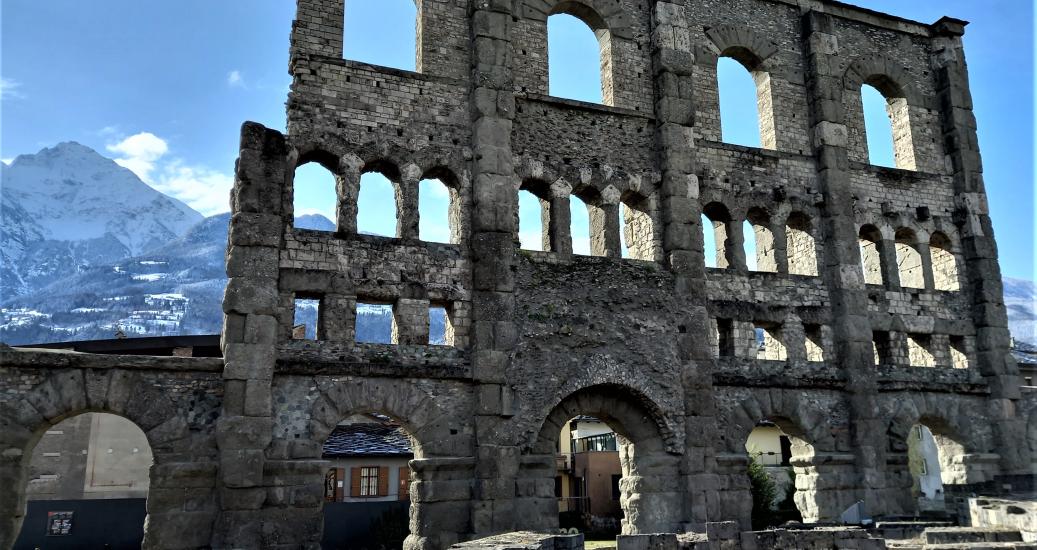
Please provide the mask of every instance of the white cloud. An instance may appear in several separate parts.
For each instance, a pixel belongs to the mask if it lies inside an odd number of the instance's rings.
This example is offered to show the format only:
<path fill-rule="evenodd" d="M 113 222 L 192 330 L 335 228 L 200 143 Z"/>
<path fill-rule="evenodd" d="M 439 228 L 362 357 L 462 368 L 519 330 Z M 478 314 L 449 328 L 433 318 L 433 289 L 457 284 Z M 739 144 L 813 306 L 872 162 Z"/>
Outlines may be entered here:
<path fill-rule="evenodd" d="M 119 165 L 129 169 L 138 175 L 144 182 L 149 182 L 151 173 L 155 168 L 155 163 L 168 152 L 168 145 L 166 141 L 148 132 L 143 132 L 126 138 L 118 143 L 107 146 L 107 151 L 122 155 L 114 160 Z"/>
<path fill-rule="evenodd" d="M 187 165 L 177 159 L 164 165 L 153 182 L 149 182 L 156 190 L 175 197 L 206 216 L 229 211 L 229 194 L 234 182 L 231 175 L 203 167 Z"/>
<path fill-rule="evenodd" d="M 12 79 L 4 78 L 0 78 L 0 99 L 20 99 L 26 96 L 17 90 L 21 87 L 21 83 Z"/>
<path fill-rule="evenodd" d="M 206 216 L 229 211 L 229 193 L 233 183 L 233 176 L 201 166 L 190 165 L 179 158 L 166 158 L 170 148 L 165 140 L 149 132 L 142 132 L 107 146 L 107 150 L 120 156 L 114 159 L 116 163 L 132 171 L 145 182 L 160 192 L 175 197 Z"/>
<path fill-rule="evenodd" d="M 10 158 L 6 158 L 4 159 L 0 159 L 0 163 L 1 162 L 6 165 L 10 165 L 13 161 L 15 159 Z"/>
<path fill-rule="evenodd" d="M 237 87 L 244 88 L 245 84 L 244 79 L 242 73 L 238 70 L 233 70 L 228 74 L 227 79 L 227 85 L 231 87 Z"/>

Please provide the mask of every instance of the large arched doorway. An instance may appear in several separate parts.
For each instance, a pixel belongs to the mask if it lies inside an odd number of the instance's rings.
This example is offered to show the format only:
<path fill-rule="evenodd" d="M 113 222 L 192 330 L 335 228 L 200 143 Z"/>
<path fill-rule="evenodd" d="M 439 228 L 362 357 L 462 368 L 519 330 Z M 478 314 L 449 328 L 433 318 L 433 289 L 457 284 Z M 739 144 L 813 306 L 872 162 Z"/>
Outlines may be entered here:
<path fill-rule="evenodd" d="M 341 548 L 377 550 L 402 550 L 410 531 L 410 494 L 411 476 L 410 461 L 421 452 L 415 439 L 398 421 L 378 413 L 352 415 L 340 422 L 325 439 L 322 448 L 322 457 L 327 463 L 324 476 L 322 547 L 327 548 Z"/>
<path fill-rule="evenodd" d="M 610 531 L 625 534 L 673 532 L 681 527 L 682 493 L 679 471 L 680 457 L 667 451 L 667 433 L 659 413 L 646 398 L 627 388 L 616 385 L 598 385 L 572 393 L 552 409 L 520 462 L 519 487 L 551 488 L 555 491 L 520 491 L 520 509 L 530 512 L 529 529 L 558 529 L 563 512 L 578 511 L 587 527 L 595 527 L 595 536 L 607 536 Z"/>
<path fill-rule="evenodd" d="M 895 429 L 890 435 L 890 448 L 887 458 L 889 481 L 895 492 L 895 498 L 901 513 L 912 516 L 951 511 L 953 507 L 947 497 L 947 490 L 969 482 L 969 474 L 964 456 L 966 452 L 963 444 L 954 436 L 946 422 L 938 418 L 921 417 L 902 433 Z"/>
<path fill-rule="evenodd" d="M 147 436 L 135 423 L 121 416 L 105 413 L 84 413 L 68 417 L 41 431 L 22 460 L 24 475 L 24 518 L 14 548 L 45 548 L 49 546 L 109 548 L 140 548 L 143 541 L 153 455 Z"/>
<path fill-rule="evenodd" d="M 788 422 L 780 419 L 776 421 L 763 420 L 754 427 L 745 442 L 745 449 L 748 456 L 748 472 L 752 502 L 751 522 L 753 529 L 759 530 L 779 525 L 787 521 L 803 521 L 803 515 L 799 508 L 800 500 L 806 505 L 814 498 L 810 491 L 796 488 L 798 475 L 811 476 L 804 466 L 814 454 L 812 446 L 801 437 L 787 435 L 781 424 L 794 433 L 798 433 Z"/>

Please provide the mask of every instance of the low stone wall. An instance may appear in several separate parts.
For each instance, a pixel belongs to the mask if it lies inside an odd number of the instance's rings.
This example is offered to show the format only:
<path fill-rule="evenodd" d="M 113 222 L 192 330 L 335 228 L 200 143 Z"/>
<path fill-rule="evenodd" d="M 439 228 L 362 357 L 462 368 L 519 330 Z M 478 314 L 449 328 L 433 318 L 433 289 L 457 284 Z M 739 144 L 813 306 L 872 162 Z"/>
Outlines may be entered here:
<path fill-rule="evenodd" d="M 1037 501 L 1006 498 L 990 498 L 980 497 L 968 499 L 968 504 L 971 526 L 981 528 L 1004 528 L 1020 531 L 1025 542 L 1037 542 Z"/>
<path fill-rule="evenodd" d="M 450 547 L 451 549 L 464 550 L 584 550 L 584 540 L 583 535 L 557 535 L 525 531 L 502 534 L 457 544 Z"/>

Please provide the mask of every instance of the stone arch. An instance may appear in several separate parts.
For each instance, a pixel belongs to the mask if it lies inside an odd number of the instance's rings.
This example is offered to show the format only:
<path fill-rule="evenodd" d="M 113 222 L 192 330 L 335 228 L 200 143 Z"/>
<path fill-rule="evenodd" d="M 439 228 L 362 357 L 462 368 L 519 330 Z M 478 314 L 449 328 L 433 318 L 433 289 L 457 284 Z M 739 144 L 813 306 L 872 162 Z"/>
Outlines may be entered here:
<path fill-rule="evenodd" d="M 169 469 L 168 463 L 182 459 L 176 456 L 191 449 L 192 435 L 188 420 L 180 409 L 159 386 L 150 382 L 142 375 L 117 369 L 69 370 L 50 372 L 46 378 L 21 395 L 18 400 L 0 406 L 0 479 L 9 480 L 10 484 L 0 495 L 0 547 L 9 548 L 20 531 L 26 508 L 26 478 L 32 450 L 46 431 L 66 419 L 90 412 L 113 414 L 129 420 L 143 432 L 152 451 L 154 460 L 150 474 L 152 490 L 157 491 L 178 486 L 177 472 Z M 171 530 L 176 526 L 162 520 L 181 511 L 189 500 L 197 500 L 197 496 L 182 492 L 164 499 L 148 499 L 143 547 L 152 547 L 175 535 Z M 198 531 L 190 535 L 202 545 L 207 545 L 216 510 L 209 508 L 210 515 L 193 525 Z M 209 492 L 212 487 L 200 489 Z"/>
<path fill-rule="evenodd" d="M 787 215 L 785 225 L 786 255 L 788 263 L 788 272 L 795 275 L 818 276 L 818 257 L 817 238 L 814 231 L 814 225 L 810 216 L 801 210 L 796 209 Z"/>
<path fill-rule="evenodd" d="M 891 501 L 896 507 L 892 512 L 917 513 L 917 502 L 910 491 L 915 479 L 909 470 L 908 441 L 915 426 L 925 426 L 930 430 L 937 446 L 941 478 L 946 489 L 953 490 L 953 486 L 979 483 L 990 480 L 998 471 L 999 455 L 992 453 L 994 436 L 992 425 L 974 420 L 976 405 L 960 398 L 948 398 L 943 394 L 890 395 L 884 404 L 884 416 L 888 419 L 886 436 L 887 440 L 886 475 Z"/>
<path fill-rule="evenodd" d="M 775 42 L 768 40 L 751 29 L 743 26 L 731 25 L 718 25 L 718 26 L 706 28 L 705 33 L 710 42 L 709 46 L 715 57 L 725 56 L 733 58 L 744 66 L 748 71 L 769 70 L 768 60 L 779 51 L 779 47 Z M 713 58 L 710 62 L 715 63 Z"/>
<path fill-rule="evenodd" d="M 836 417 L 838 421 L 834 423 L 831 408 L 839 399 L 831 396 L 805 396 L 799 392 L 777 389 L 767 390 L 740 390 L 723 401 L 728 404 L 719 411 L 719 421 L 723 422 L 722 442 L 717 446 L 724 450 L 718 454 L 718 472 L 727 477 L 730 492 L 738 494 L 725 505 L 724 516 L 738 519 L 748 529 L 752 503 L 747 473 L 748 455 L 745 446 L 750 435 L 761 421 L 771 421 L 792 441 L 792 465 L 797 478 L 795 502 L 805 522 L 834 520 L 854 499 L 852 484 L 853 456 L 839 451 L 845 446 L 836 435 L 845 429 L 837 424 L 849 420 Z"/>
<path fill-rule="evenodd" d="M 550 408 L 541 424 L 534 426 L 535 435 L 522 443 L 518 487 L 528 486 L 531 490 L 519 492 L 528 496 L 520 498 L 519 508 L 531 513 L 529 524 L 532 529 L 557 529 L 557 501 L 553 493 L 555 466 L 560 431 L 570 419 L 583 415 L 591 415 L 609 425 L 617 434 L 623 476 L 620 481 L 621 505 L 624 512 L 622 530 L 624 534 L 671 532 L 681 525 L 682 497 L 679 468 L 680 456 L 667 451 L 667 440 L 673 437 L 659 406 L 638 390 L 624 385 L 606 383 L 583 387 L 569 394 Z"/>
<path fill-rule="evenodd" d="M 896 249 L 896 256 L 900 285 L 906 288 L 925 288 L 925 261 L 922 251 L 922 244 L 926 242 L 915 229 L 907 226 L 901 226 L 894 232 L 894 245 Z"/>
<path fill-rule="evenodd" d="M 316 396 L 308 410 L 308 421 L 305 428 L 310 456 L 305 457 L 317 466 L 311 473 L 313 484 L 323 484 L 326 462 L 322 461 L 323 444 L 341 421 L 357 414 L 376 413 L 387 416 L 399 423 L 411 440 L 414 457 L 410 462 L 411 484 L 410 534 L 404 544 L 405 548 L 444 547 L 443 541 L 456 540 L 469 531 L 468 492 L 461 495 L 456 492 L 458 470 L 466 464 L 460 457 L 471 457 L 473 450 L 471 434 L 459 428 L 463 419 L 468 417 L 467 411 L 450 410 L 442 405 L 442 398 L 436 395 L 442 391 L 393 378 L 367 378 L 361 379 L 320 377 L 312 383 L 316 390 Z M 444 523 L 445 518 L 452 518 L 449 525 Z M 292 434 L 284 433 L 282 437 L 289 439 Z M 321 512 L 321 507 L 312 512 Z"/>
<path fill-rule="evenodd" d="M 450 235 L 449 240 L 450 244 L 464 244 L 470 231 L 469 218 L 467 214 L 470 210 L 470 181 L 467 172 L 461 172 L 460 176 L 445 163 L 431 164 L 428 168 L 418 165 L 420 172 L 419 183 L 426 180 L 438 180 L 446 189 L 449 196 L 447 212 L 447 223 L 449 227 Z M 420 211 L 418 216 L 420 224 Z"/>
<path fill-rule="evenodd" d="M 752 77 L 756 90 L 756 110 L 758 114 L 758 128 L 761 148 L 770 149 L 777 149 L 778 136 L 771 80 L 774 74 L 781 71 L 782 67 L 770 61 L 778 51 L 778 45 L 746 27 L 734 25 L 721 25 L 705 29 L 708 50 L 702 52 L 703 59 L 697 62 L 708 65 L 709 74 L 717 70 L 720 59 L 725 57 L 737 61 Z M 717 80 L 717 102 L 715 106 L 719 112 L 721 89 Z"/>
<path fill-rule="evenodd" d="M 734 223 L 734 218 L 725 204 L 716 201 L 712 201 L 702 206 L 703 231 L 712 231 L 714 236 L 715 248 L 716 267 L 722 269 L 742 269 L 745 265 L 741 228 Z M 711 254 L 707 249 L 704 254 Z"/>
<path fill-rule="evenodd" d="M 763 272 L 779 272 L 779 264 L 777 252 L 776 231 L 774 231 L 772 216 L 767 208 L 759 206 L 752 206 L 746 210 L 745 219 L 752 231 L 752 238 L 755 245 L 756 259 L 756 271 Z M 744 235 L 743 241 L 750 236 Z"/>
<path fill-rule="evenodd" d="M 309 409 L 308 433 L 311 441 L 324 441 L 334 428 L 343 418 L 362 413 L 380 413 L 397 420 L 420 445 L 415 451 L 416 457 L 453 456 L 458 451 L 458 442 L 464 438 L 463 434 L 451 434 L 449 425 L 457 418 L 442 408 L 433 394 L 395 379 L 342 380 L 323 378 L 315 383 L 319 394 Z"/>
<path fill-rule="evenodd" d="M 627 40 L 633 39 L 633 34 L 629 17 L 619 0 L 525 0 L 522 5 L 521 17 L 546 23 L 548 16 L 562 13 L 575 16 L 583 21 L 596 32 L 603 31 L 608 31 L 620 38 Z"/>
<path fill-rule="evenodd" d="M 942 231 L 937 230 L 930 233 L 929 240 L 930 264 L 933 275 L 934 289 L 944 291 L 956 291 L 960 289 L 960 277 L 956 250 L 957 246 L 952 241 L 948 234 Z"/>
<path fill-rule="evenodd" d="M 917 165 L 913 124 L 911 113 L 912 107 L 932 107 L 925 98 L 921 96 L 911 84 L 912 80 L 906 69 L 892 60 L 882 55 L 872 55 L 854 60 L 849 66 L 843 76 L 843 83 L 852 101 L 847 101 L 846 105 L 860 105 L 861 88 L 865 85 L 872 86 L 882 94 L 887 103 L 886 110 L 892 126 L 892 137 L 896 168 L 916 171 Z M 856 146 L 857 150 L 863 153 L 860 160 L 868 162 L 867 145 L 862 111 L 854 114 L 850 120 L 860 120 L 859 126 L 853 135 L 861 137 Z"/>

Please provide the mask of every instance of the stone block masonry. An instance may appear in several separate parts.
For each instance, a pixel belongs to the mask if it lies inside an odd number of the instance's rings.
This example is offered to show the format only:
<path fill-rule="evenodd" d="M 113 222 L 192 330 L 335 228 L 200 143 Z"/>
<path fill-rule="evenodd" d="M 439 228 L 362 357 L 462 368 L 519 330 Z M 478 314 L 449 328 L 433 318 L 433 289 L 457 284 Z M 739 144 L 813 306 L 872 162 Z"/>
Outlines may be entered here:
<path fill-rule="evenodd" d="M 907 453 L 913 425 L 925 424 L 939 442 L 946 489 L 1032 484 L 1037 394 L 1021 394 L 1009 340 L 962 44 L 965 23 L 948 17 L 927 25 L 824 0 L 418 0 L 417 73 L 342 60 L 344 0 L 299 0 L 291 45 L 287 135 L 248 122 L 242 128 L 227 255 L 223 359 L 145 358 L 0 349 L 0 485 L 14 490 L 0 492 L 0 548 L 11 547 L 25 509 L 26 461 L 41 433 L 66 417 L 91 410 L 121 414 L 145 430 L 154 453 L 145 548 L 319 548 L 322 533 L 323 443 L 336 424 L 357 413 L 381 413 L 397 419 L 414 440 L 408 550 L 438 550 L 517 530 L 547 533 L 559 526 L 555 484 L 559 431 L 569 418 L 586 414 L 607 422 L 620 436 L 622 529 L 629 547 L 764 548 L 883 547 L 859 532 L 802 530 L 748 535 L 751 507 L 745 441 L 758 422 L 771 421 L 790 438 L 798 508 L 807 522 L 833 521 L 858 500 L 875 516 L 916 513 Z M 583 19 L 599 39 L 604 106 L 547 97 L 546 19 L 561 12 Z M 717 58 L 732 57 L 753 73 L 761 115 L 762 150 L 721 143 L 716 83 Z M 294 172 L 314 161 L 336 176 L 336 231 L 294 229 Z M 874 85 L 888 98 L 898 169 L 868 166 L 859 95 L 862 84 Z M 360 176 L 379 171 L 395 185 L 397 234 L 388 238 L 357 233 Z M 419 241 L 418 182 L 436 178 L 448 187 L 450 244 Z M 356 343 L 358 303 L 393 307 L 393 344 Z M 544 252 L 518 249 L 519 190 L 541 199 Z M 573 255 L 569 206 L 575 196 L 589 206 L 592 256 Z M 320 305 L 316 340 L 292 340 L 295 302 L 304 298 Z M 575 541 L 526 533 L 489 541 L 535 548 L 571 548 Z M 447 345 L 430 344 L 430 308 L 446 311 Z M 755 272 L 742 249 L 750 236 L 759 244 Z M 716 250 L 704 250 L 706 230 L 716 236 Z M 620 257 L 621 234 L 631 257 Z"/>

